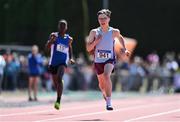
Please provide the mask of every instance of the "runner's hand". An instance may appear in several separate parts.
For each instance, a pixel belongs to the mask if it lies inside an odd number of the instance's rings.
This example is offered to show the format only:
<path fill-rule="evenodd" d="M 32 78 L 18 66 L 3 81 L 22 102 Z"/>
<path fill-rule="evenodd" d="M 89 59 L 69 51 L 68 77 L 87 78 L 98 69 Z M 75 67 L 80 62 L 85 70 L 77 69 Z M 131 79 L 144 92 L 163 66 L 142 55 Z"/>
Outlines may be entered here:
<path fill-rule="evenodd" d="M 50 37 L 50 41 L 53 43 L 54 43 L 57 37 L 58 36 L 54 33 L 51 33 Z"/>
<path fill-rule="evenodd" d="M 123 48 L 122 50 L 121 48 L 121 53 L 127 55 L 125 56 L 130 56 L 130 51 L 128 51 L 128 50 Z"/>
<path fill-rule="evenodd" d="M 96 37 L 95 42 L 95 44 L 97 44 L 101 41 L 99 40 L 102 40 L 102 35 L 100 34 Z"/>
<path fill-rule="evenodd" d="M 75 65 L 75 63 L 74 59 L 70 59 L 69 62 L 69 63 L 73 65 L 74 63 Z"/>
<path fill-rule="evenodd" d="M 125 53 L 125 55 L 129 57 L 131 53 L 129 52 L 131 51 L 126 50 Z"/>

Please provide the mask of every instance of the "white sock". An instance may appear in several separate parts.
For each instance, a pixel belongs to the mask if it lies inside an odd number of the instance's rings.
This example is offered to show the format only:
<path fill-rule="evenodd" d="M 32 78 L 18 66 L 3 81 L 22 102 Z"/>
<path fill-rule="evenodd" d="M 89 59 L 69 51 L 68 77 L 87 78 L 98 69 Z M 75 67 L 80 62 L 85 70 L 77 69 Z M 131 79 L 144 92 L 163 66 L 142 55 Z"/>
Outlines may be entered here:
<path fill-rule="evenodd" d="M 106 105 L 111 106 L 111 97 L 106 97 Z"/>

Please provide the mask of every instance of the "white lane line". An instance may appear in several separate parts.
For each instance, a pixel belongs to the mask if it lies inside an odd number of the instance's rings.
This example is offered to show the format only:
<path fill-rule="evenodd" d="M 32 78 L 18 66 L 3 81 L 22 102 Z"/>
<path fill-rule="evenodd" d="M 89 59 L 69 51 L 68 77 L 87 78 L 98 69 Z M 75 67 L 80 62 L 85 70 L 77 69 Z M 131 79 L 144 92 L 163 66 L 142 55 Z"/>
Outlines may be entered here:
<path fill-rule="evenodd" d="M 5 114 L 1 114 L 0 117 L 6 117 L 9 116 L 7 117 L 12 116 L 24 115 L 28 115 L 40 113 L 53 112 L 53 111 L 56 112 L 58 111 L 54 109 L 52 110 L 45 110 L 39 111 L 25 112 L 27 111 L 18 113 Z M 99 107 L 102 105 L 93 105 L 89 106 L 85 106 L 77 107 L 78 106 L 69 108 L 62 109 L 64 108 L 60 109 L 60 111 L 74 110 L 88 108 L 86 109 L 94 107 Z"/>
<path fill-rule="evenodd" d="M 160 103 L 156 103 L 149 105 L 141 105 L 132 107 L 128 107 L 112 110 L 114 111 L 106 111 L 106 110 L 98 112 L 94 112 L 82 114 L 78 114 L 74 115 L 61 117 L 55 118 L 45 119 L 34 121 L 35 122 L 41 122 L 50 121 L 61 120 L 74 118 L 87 116 L 96 115 L 108 113 L 120 112 L 121 111 L 129 110 L 143 108 L 148 108 L 154 106 L 158 106 L 162 105 L 166 104 L 164 105 L 168 104 L 177 103 L 177 100 L 176 102 L 172 102 Z"/>
<path fill-rule="evenodd" d="M 6 114 L 0 115 L 0 117 L 8 117 L 13 116 L 24 115 L 28 115 L 40 113 L 51 112 L 55 110 L 41 110 L 43 111 L 39 111 L 27 112 L 26 111 L 22 113 L 18 113 Z"/>
<path fill-rule="evenodd" d="M 33 110 L 32 112 L 25 112 L 27 111 L 23 112 L 16 113 L 6 114 L 0 114 L 0 117 L 15 116 L 25 115 L 29 115 L 41 113 L 52 112 L 57 112 L 57 110 L 53 109 L 54 110 L 49 110 L 47 107 L 48 110 L 37 111 Z M 88 110 L 88 108 L 99 107 L 103 105 L 101 104 L 97 104 L 95 105 L 88 106 L 84 106 L 78 107 L 80 106 L 65 108 L 63 110 L 63 107 L 60 111 L 74 110 L 87 108 Z M 136 101 L 135 103 L 139 103 L 139 101 Z M 134 101 L 133 103 L 134 104 Z"/>
<path fill-rule="evenodd" d="M 154 117 L 164 115 L 173 113 L 180 112 L 180 109 L 174 109 L 174 110 L 163 112 L 149 115 L 145 116 L 141 116 L 141 117 L 134 118 L 127 120 L 123 121 L 125 122 L 129 122 L 143 119 Z"/>

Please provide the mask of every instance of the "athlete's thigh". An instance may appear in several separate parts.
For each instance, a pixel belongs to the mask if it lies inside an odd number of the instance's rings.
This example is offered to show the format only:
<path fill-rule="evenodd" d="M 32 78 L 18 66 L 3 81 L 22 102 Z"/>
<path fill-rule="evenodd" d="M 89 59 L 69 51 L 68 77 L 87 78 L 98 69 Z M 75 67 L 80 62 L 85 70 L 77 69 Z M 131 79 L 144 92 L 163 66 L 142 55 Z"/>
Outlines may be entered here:
<path fill-rule="evenodd" d="M 108 64 L 105 64 L 104 69 L 104 74 L 106 75 L 110 75 L 112 72 L 114 68 L 114 65 L 110 63 L 106 63 Z"/>
<path fill-rule="evenodd" d="M 67 68 L 63 65 L 59 65 L 58 68 L 58 69 L 57 73 L 58 77 L 62 79 L 62 78 L 64 74 L 65 68 Z"/>

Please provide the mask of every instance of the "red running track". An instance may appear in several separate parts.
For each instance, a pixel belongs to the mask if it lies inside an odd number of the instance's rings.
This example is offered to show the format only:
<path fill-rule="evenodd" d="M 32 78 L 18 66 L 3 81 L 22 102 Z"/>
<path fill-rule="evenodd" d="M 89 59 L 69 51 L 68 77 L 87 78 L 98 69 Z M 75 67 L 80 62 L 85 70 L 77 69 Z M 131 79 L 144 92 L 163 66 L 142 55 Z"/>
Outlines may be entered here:
<path fill-rule="evenodd" d="M 105 103 L 103 100 L 97 101 L 84 101 L 67 103 L 63 102 L 60 110 L 58 111 L 54 109 L 52 104 L 35 106 L 20 108 L 1 108 L 0 111 L 0 120 L 1 122 L 12 121 L 31 121 L 35 122 L 60 121 L 68 122 L 71 121 L 77 121 L 75 122 L 82 121 L 108 121 L 129 122 L 138 121 L 145 122 L 149 121 L 154 122 L 162 121 L 167 122 L 180 122 L 180 95 L 177 94 L 173 95 L 166 95 L 154 96 L 131 98 L 121 99 L 117 99 L 113 100 L 114 111 L 106 111 L 105 108 Z"/>

